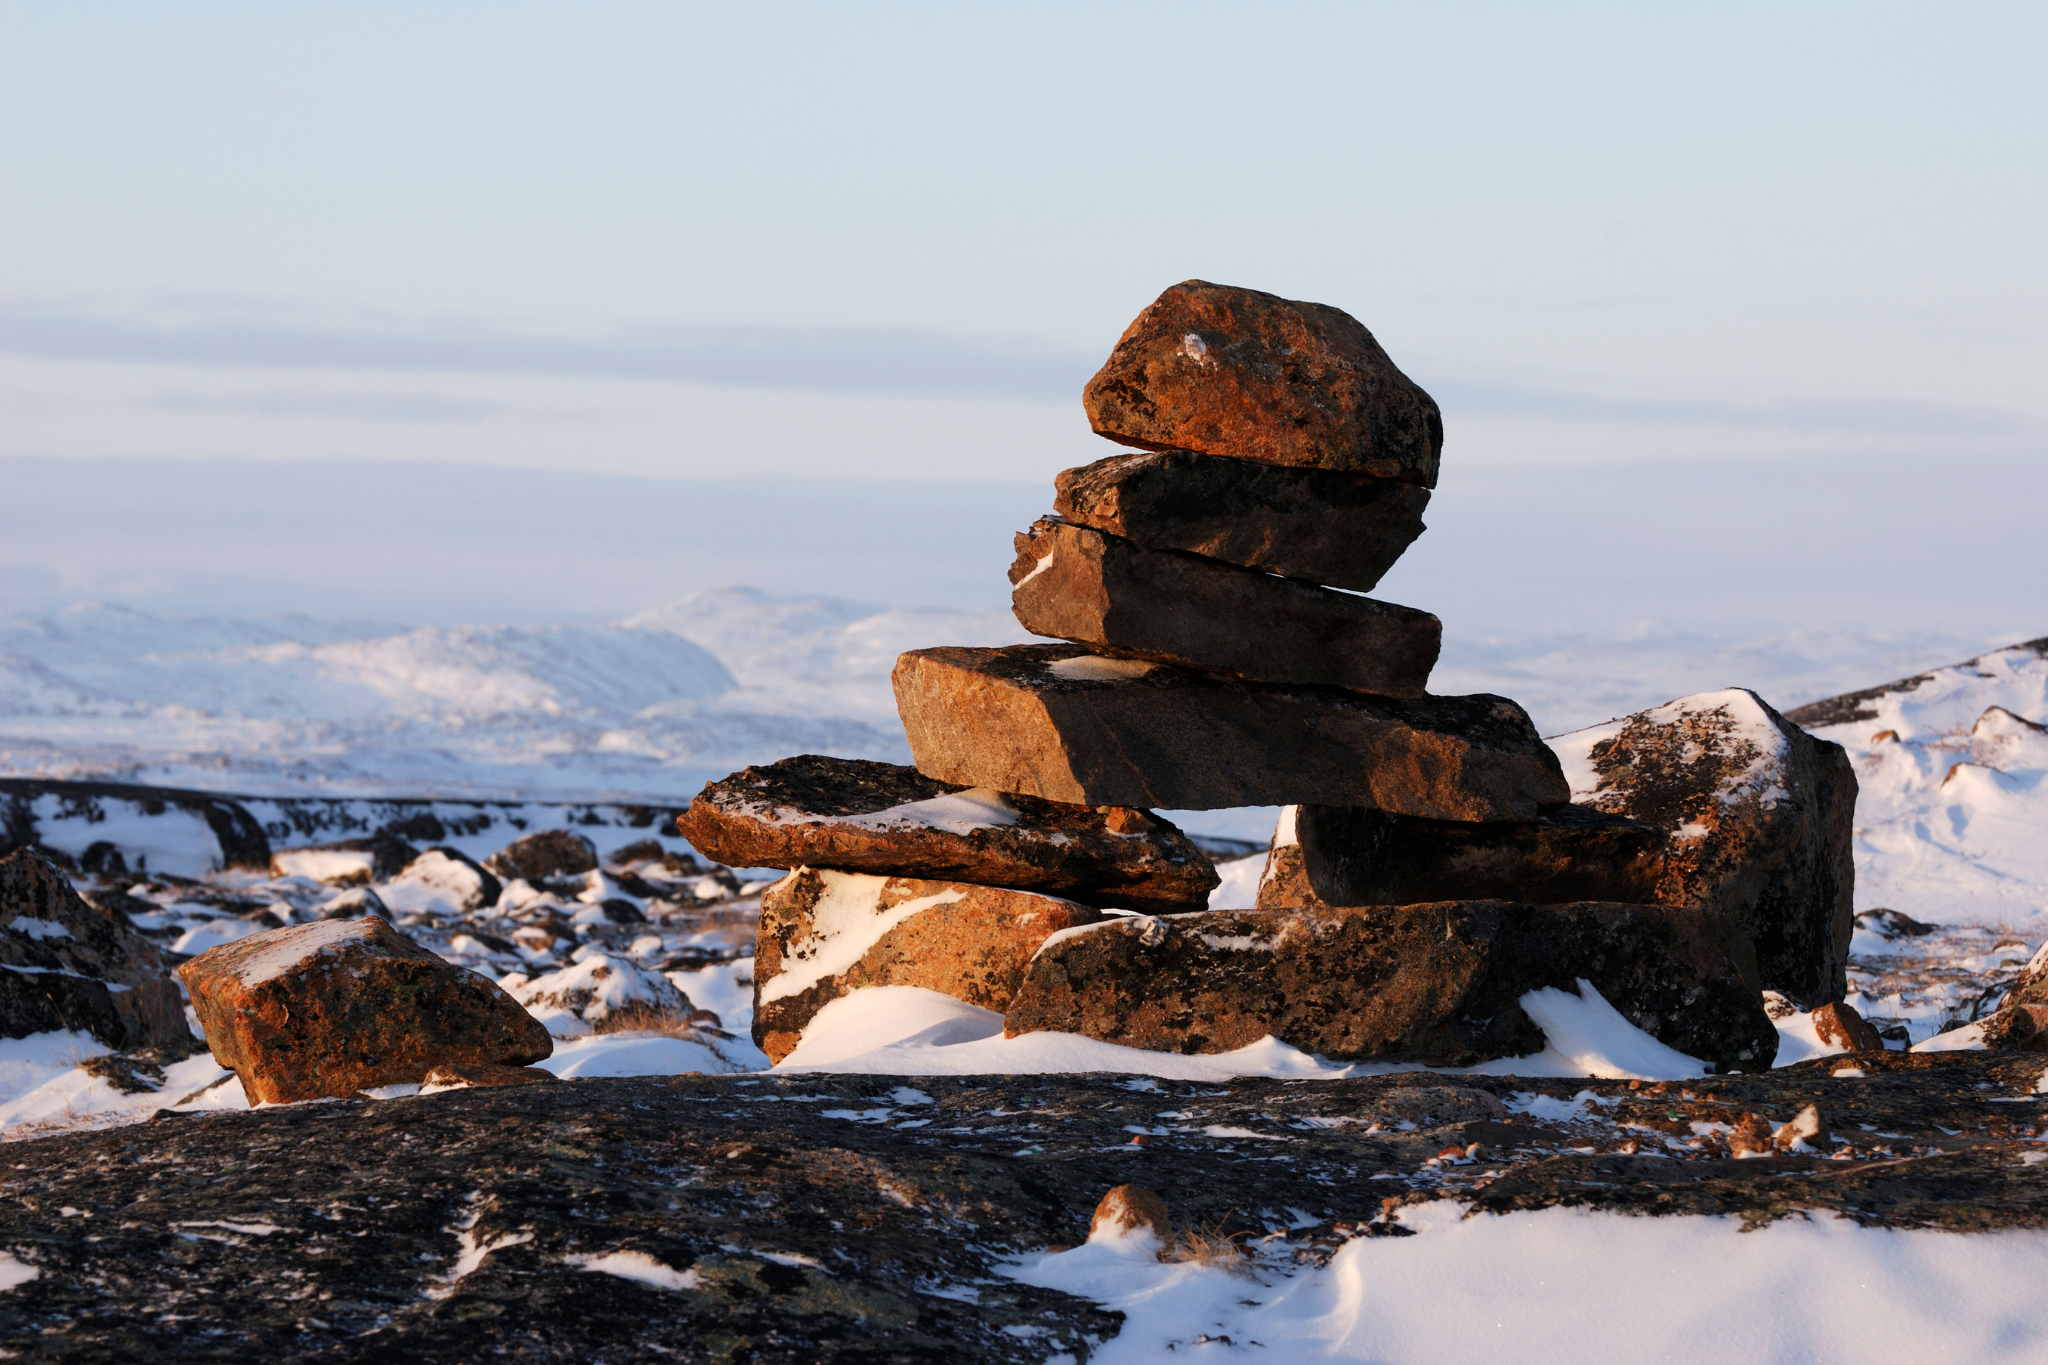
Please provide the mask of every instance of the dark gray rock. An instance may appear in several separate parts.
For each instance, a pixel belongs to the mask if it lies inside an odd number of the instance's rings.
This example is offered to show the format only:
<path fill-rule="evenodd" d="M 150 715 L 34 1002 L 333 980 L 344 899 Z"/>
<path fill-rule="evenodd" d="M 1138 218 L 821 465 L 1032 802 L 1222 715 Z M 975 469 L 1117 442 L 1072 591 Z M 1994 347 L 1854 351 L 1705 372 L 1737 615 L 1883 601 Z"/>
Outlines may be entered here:
<path fill-rule="evenodd" d="M 1486 695 L 1395 700 L 1328 688 L 1280 687 L 1169 665 L 1100 658 L 1069 644 L 984 649 L 940 648 L 901 655 L 892 680 L 918 771 L 946 781 L 1074 803 L 1187 809 L 1306 803 L 1365 805 L 1436 819 L 1532 819 L 1570 799 L 1554 753 L 1538 738 L 1525 712 L 1510 700 Z"/>
<path fill-rule="evenodd" d="M 22 849 L 0 860 L 0 1036 L 18 1037 L 55 1030 L 83 1030 L 114 1049 L 166 1048 L 181 1056 L 194 1046 L 179 993 L 156 948 L 117 912 L 104 910 L 79 898 L 64 875 L 36 849 Z"/>
<path fill-rule="evenodd" d="M 1433 399 L 1398 369 L 1366 328 L 1350 315 L 1328 305 L 1291 301 L 1258 291 L 1190 280 L 1168 289 L 1127 328 L 1105 365 L 1085 386 L 1083 401 L 1093 431 L 1121 444 L 1155 450 L 1182 450 L 1294 466 L 1360 473 L 1434 487 L 1443 437 L 1442 418 Z"/>
<path fill-rule="evenodd" d="M 973 883 L 1048 893 L 1093 904 L 1156 912 L 1201 909 L 1218 880 L 1210 860 L 1172 823 L 1141 809 L 1066 804 L 967 788 L 926 777 L 910 766 L 803 755 L 747 769 L 706 786 L 677 824 L 694 848 L 729 866 L 795 868 L 804 866 Z"/>
<path fill-rule="evenodd" d="M 1274 1270 L 1322 1264 L 1355 1236 L 1400 1234 L 1387 1207 L 1448 1197 L 1492 1213 L 1559 1207 L 1744 1218 L 1744 1226 L 1824 1211 L 1866 1226 L 1975 1230 L 2048 1227 L 2048 1170 L 2019 1158 L 2036 1147 L 2016 1125 L 2042 1063 L 2036 1054 L 1974 1053 L 1869 1055 L 1861 1079 L 1830 1078 L 1830 1060 L 1676 1087 L 1587 1080 L 1405 1074 L 1334 1081 L 1148 1082 L 1115 1076 L 927 1077 L 915 1082 L 931 1103 L 904 1108 L 895 1076 L 676 1077 L 474 1088 L 419 1099 L 335 1102 L 186 1117 L 20 1143 L 0 1176 L 0 1244 L 38 1274 L 0 1296 L 0 1342 L 26 1356 L 65 1361 L 475 1361 L 634 1365 L 710 1355 L 777 1365 L 822 1361 L 1041 1362 L 1116 1336 L 1121 1316 L 1070 1296 L 1025 1287 L 999 1273 L 1004 1259 L 1081 1241 L 1105 1192 L 1135 1181 L 1167 1201 L 1177 1225 L 1241 1239 Z M 1737 1162 L 1715 1132 L 1746 1112 L 1778 1124 L 1817 1102 L 1837 1132 L 1858 1138 L 1830 1160 L 1793 1155 Z M 584 1269 L 585 1259 L 624 1250 L 697 1277 L 698 1289 L 668 1290 Z M 1588 1090 L 1602 1101 L 1543 1124 L 1502 1110 L 1516 1091 L 1564 1100 Z M 1441 1149 L 1478 1142 L 1479 1165 L 1427 1164 Z M 832 1111 L 928 1118 L 922 1126 L 852 1121 Z M 495 1244 L 457 1279 L 457 1256 Z"/>
<path fill-rule="evenodd" d="M 1517 1002 L 1526 992 L 1552 986 L 1572 993 L 1587 979 L 1614 1008 L 1656 1039 L 1725 1070 L 1764 1070 L 1776 1055 L 1777 1032 L 1763 1005 L 1746 941 L 1700 916 L 1654 907 L 1603 904 L 1537 905 L 1487 900 L 1400 906 L 1207 912 L 1149 920 L 1121 919 L 1059 938 L 1037 953 L 1005 1017 L 1008 1036 L 1043 1030 L 1078 1033 L 1127 1046 L 1182 1053 L 1227 1053 L 1269 1035 L 1323 1057 L 1459 1066 L 1542 1051 L 1545 1036 Z"/>
<path fill-rule="evenodd" d="M 579 876 L 598 868 L 597 850 L 588 838 L 569 830 L 557 829 L 534 832 L 516 839 L 486 860 L 483 865 L 503 879 L 523 879 L 536 884 L 548 878 L 560 876 Z"/>
<path fill-rule="evenodd" d="M 1369 591 L 1421 532 L 1430 490 L 1417 485 L 1363 475 L 1297 468 L 1186 452 L 1148 452 L 1116 455 L 1057 475 L 1055 511 L 1070 522 L 1128 538 L 1150 548 L 1190 552 L 1265 571 L 1356 591 Z"/>
<path fill-rule="evenodd" d="M 1441 646 L 1441 622 L 1428 613 L 1178 551 L 1151 550 L 1122 537 L 1047 517 L 1016 537 L 1017 558 L 1010 571 L 1015 616 L 1033 634 L 1075 641 L 1101 653 L 1219 670 L 1257 681 L 1298 685 L 1324 685 L 1400 697 L 1421 697 Z"/>

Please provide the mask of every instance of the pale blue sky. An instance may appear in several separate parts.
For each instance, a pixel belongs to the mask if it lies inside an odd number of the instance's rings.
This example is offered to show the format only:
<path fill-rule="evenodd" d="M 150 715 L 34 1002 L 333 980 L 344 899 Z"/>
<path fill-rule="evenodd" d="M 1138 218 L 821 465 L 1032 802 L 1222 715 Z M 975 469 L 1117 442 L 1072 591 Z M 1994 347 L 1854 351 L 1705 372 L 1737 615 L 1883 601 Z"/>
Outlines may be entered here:
<path fill-rule="evenodd" d="M 2048 10 L 2038 5 L 778 6 L 0 4 L 0 454 L 450 460 L 678 476 L 771 473 L 1032 480 L 1109 450 L 1084 430 L 1077 389 L 1131 316 L 1166 284 L 1193 275 L 1324 301 L 1352 310 L 1445 406 L 1448 467 L 1710 457 L 2033 455 L 2047 446 L 2048 218 Z"/>

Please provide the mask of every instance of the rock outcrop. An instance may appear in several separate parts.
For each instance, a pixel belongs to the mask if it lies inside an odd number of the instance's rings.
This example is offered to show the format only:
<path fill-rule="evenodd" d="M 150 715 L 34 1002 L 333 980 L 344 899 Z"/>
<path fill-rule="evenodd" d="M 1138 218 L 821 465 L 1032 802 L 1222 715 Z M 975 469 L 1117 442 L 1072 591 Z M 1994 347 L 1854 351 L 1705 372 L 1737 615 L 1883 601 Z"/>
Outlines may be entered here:
<path fill-rule="evenodd" d="M 1182 552 L 1149 549 L 1122 537 L 1046 517 L 1016 538 L 1017 558 L 1009 573 L 1015 617 L 1032 633 L 1081 643 L 1103 655 L 1149 659 L 1227 672 L 1252 681 L 1297 685 L 1320 685 L 1407 698 L 1422 696 L 1441 645 L 1441 622 L 1428 613 Z"/>
<path fill-rule="evenodd" d="M 114 1049 L 160 1048 L 180 1057 L 194 1049 L 178 990 L 156 948 L 115 911 L 104 910 L 83 900 L 60 870 L 38 850 L 26 847 L 0 860 L 0 1036 L 16 1038 L 49 1031 L 81 1031 Z"/>
<path fill-rule="evenodd" d="M 596 848 L 589 839 L 571 831 L 558 829 L 535 832 L 516 839 L 484 862 L 483 867 L 505 880 L 524 879 L 533 883 L 560 876 L 581 876 L 599 867 Z"/>
<path fill-rule="evenodd" d="M 1809 1007 L 1843 998 L 1853 918 L 1852 834 L 1857 782 L 1843 747 L 1807 735 L 1747 689 L 1693 695 L 1552 741 L 1570 776 L 1573 802 L 1657 827 L 1667 838 L 1651 893 L 1659 904 L 1722 915 L 1754 940 L 1762 984 Z"/>
<path fill-rule="evenodd" d="M 1391 907 L 1224 911 L 1150 919 L 1118 919 L 1061 936 L 1038 951 L 1005 1017 L 1007 1035 L 1053 1029 L 1165 1052 L 1230 1052 L 1269 1035 L 1323 1057 L 1463 1066 L 1542 1051 L 1545 1035 L 1518 1003 L 1525 993 L 1548 987 L 1574 992 L 1583 979 L 1628 1020 L 1663 1043 L 1727 1070 L 1761 1070 L 1776 1056 L 1777 1033 L 1761 1002 L 1747 942 L 1704 917 L 1664 908 L 1590 903 L 1541 906 L 1500 900 Z"/>
<path fill-rule="evenodd" d="M 1314 583 L 1362 592 L 1370 590 L 1421 532 L 1430 490 L 1417 485 L 1362 475 L 1292 467 L 1185 452 L 1122 453 L 1057 475 L 1054 510 L 1068 522 L 1124 537 L 1152 549 L 1177 550 Z"/>
<path fill-rule="evenodd" d="M 1191 809 L 1302 803 L 1361 805 L 1430 818 L 1474 821 L 1535 818 L 1570 799 L 1556 760 L 1517 704 L 1491 695 L 1393 700 L 1327 688 L 1282 687 L 1164 664 L 1101 658 L 1069 644 L 992 649 L 942 648 L 913 651 L 900 657 L 892 681 L 918 770 L 938 779 L 1069 802 Z"/>
<path fill-rule="evenodd" d="M 1094 904 L 1162 913 L 1203 908 L 1218 879 L 1208 858 L 1173 824 L 1140 808 L 1077 805 L 937 781 L 908 766 L 804 755 L 738 772 L 705 787 L 678 822 L 681 833 L 701 853 L 729 866 L 794 868 L 803 866 L 967 882 L 1045 892 Z"/>
<path fill-rule="evenodd" d="M 754 976 L 755 989 L 754 1040 L 776 1062 L 796 1047 L 804 1027 L 830 1001 L 856 988 L 889 985 L 923 987 L 997 1012 L 1008 1008 L 1033 954 L 1055 932 L 1099 921 L 1098 911 L 1074 902 L 1032 893 L 968 884 L 801 868 L 764 893 Z"/>
<path fill-rule="evenodd" d="M 421 1082 L 437 1065 L 487 1063 L 521 1065 L 547 1058 L 553 1049 L 547 1030 L 490 979 L 442 960 L 373 916 L 327 920 L 262 933 L 214 948 L 179 969 L 215 1060 L 236 1072 L 251 1103 L 281 1103 L 329 1096 L 346 1097 L 373 1086 Z"/>
<path fill-rule="evenodd" d="M 1287 465 L 1366 474 L 1434 487 L 1444 435 L 1437 403 L 1398 369 L 1366 328 L 1350 315 L 1327 305 L 1286 300 L 1258 291 L 1191 280 L 1170 288 L 1135 319 L 1084 391 L 1083 403 L 1093 431 L 1118 443 L 1153 450 L 1181 450 Z"/>
<path fill-rule="evenodd" d="M 1359 807 L 1303 806 L 1283 810 L 1258 892 L 1259 907 L 1398 905 L 1457 899 L 1519 899 L 1542 903 L 1593 901 L 1653 903 L 1666 835 L 1655 827 L 1583 805 L 1566 805 L 1532 821 L 1465 822 L 1428 820 Z"/>

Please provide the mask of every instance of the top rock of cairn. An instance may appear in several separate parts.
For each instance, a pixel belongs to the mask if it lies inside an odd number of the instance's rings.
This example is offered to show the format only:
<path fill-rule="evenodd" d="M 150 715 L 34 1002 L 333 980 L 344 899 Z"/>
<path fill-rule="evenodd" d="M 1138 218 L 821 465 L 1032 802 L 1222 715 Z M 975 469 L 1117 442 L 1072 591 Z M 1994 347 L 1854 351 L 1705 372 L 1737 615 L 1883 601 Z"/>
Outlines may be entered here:
<path fill-rule="evenodd" d="M 1434 487 L 1444 430 L 1436 402 L 1400 371 L 1366 328 L 1349 314 L 1328 305 L 1287 300 L 1262 292 L 1190 279 L 1168 289 L 1127 328 L 1108 360 L 1084 389 L 1084 405 L 1093 431 L 1120 444 L 1161 451 L 1189 451 L 1290 466 L 1367 475 Z"/>

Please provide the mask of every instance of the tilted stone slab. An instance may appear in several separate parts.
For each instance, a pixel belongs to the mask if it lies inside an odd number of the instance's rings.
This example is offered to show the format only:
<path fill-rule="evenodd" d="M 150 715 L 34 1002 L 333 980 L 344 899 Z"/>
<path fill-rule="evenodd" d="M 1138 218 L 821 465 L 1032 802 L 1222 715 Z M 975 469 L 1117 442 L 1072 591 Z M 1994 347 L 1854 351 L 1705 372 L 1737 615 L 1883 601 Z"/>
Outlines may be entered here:
<path fill-rule="evenodd" d="M 179 1056 L 195 1050 L 179 993 L 155 946 L 118 913 L 103 910 L 80 897 L 64 874 L 39 849 L 23 848 L 0 860 L 0 1036 L 17 1038 L 52 1031 L 84 1031 L 114 1049 L 163 1048 Z"/>
<path fill-rule="evenodd" d="M 1428 613 L 1178 551 L 1153 550 L 1121 537 L 1047 517 L 1016 537 L 1017 558 L 1010 571 L 1015 616 L 1032 633 L 1070 640 L 1104 653 L 1217 669 L 1262 682 L 1331 686 L 1399 697 L 1421 697 L 1441 646 L 1441 622 Z"/>
<path fill-rule="evenodd" d="M 1591 903 L 1546 905 L 1480 900 L 1393 907 L 1218 911 L 1153 919 L 1121 919 L 1059 935 L 1039 950 L 1005 1018 L 1008 1036 L 1046 1030 L 1076 1033 L 1127 1046 L 1186 1054 L 1228 1052 L 1269 1036 L 1327 1058 L 1458 1066 L 1539 1052 L 1546 1038 L 1519 1002 L 1529 992 L 1550 987 L 1577 994 L 1583 978 L 1619 1013 L 1662 1043 L 1723 1069 L 1762 1070 L 1774 1059 L 1778 1036 L 1757 989 L 1747 940 L 1707 918 L 1665 908 Z"/>
<path fill-rule="evenodd" d="M 1577 803 L 1652 825 L 1665 835 L 1652 894 L 1657 903 L 1722 915 L 1754 940 L 1763 985 L 1810 1007 L 1842 999 L 1854 920 L 1852 839 L 1858 781 L 1842 746 L 1807 735 L 1746 688 L 1693 695 L 1606 724 L 1554 738 Z"/>
<path fill-rule="evenodd" d="M 1349 314 L 1328 305 L 1291 301 L 1258 291 L 1190 280 L 1168 289 L 1128 327 L 1106 363 L 1084 388 L 1084 405 L 1093 431 L 1122 444 L 1156 450 L 1181 450 L 1295 466 L 1365 474 L 1434 487 L 1443 437 L 1442 417 L 1434 400 L 1399 370 L 1367 329 Z"/>
<path fill-rule="evenodd" d="M 680 831 L 699 852 L 729 866 L 791 868 L 809 866 L 1036 890 L 1097 904 L 1160 913 L 1201 909 L 1219 880 L 1209 859 L 1172 823 L 1139 808 L 1077 806 L 937 781 L 908 766 L 804 754 L 736 773 L 706 786 L 678 821 Z"/>
<path fill-rule="evenodd" d="M 1054 932 L 1100 920 L 1098 911 L 1071 901 L 1028 892 L 961 883 L 801 868 L 763 893 L 754 970 L 754 1040 L 778 1064 L 800 1042 L 803 1029 L 825 1005 L 857 988 L 882 986 L 910 986 L 933 990 L 993 1011 L 1007 1010 L 1033 954 Z"/>
<path fill-rule="evenodd" d="M 1567 802 L 1570 795 L 1554 754 L 1542 743 L 1524 711 L 1509 699 L 1486 695 L 1398 700 L 1333 689 L 1261 684 L 1171 665 L 1101 658 L 1072 645 L 1027 645 L 1002 648 L 935 648 L 903 654 L 893 674 L 896 697 L 918 770 L 937 779 L 1075 803 L 1193 809 L 1308 803 L 1362 805 L 1440 820 L 1528 820 Z"/>
<path fill-rule="evenodd" d="M 1530 822 L 1469 823 L 1428 820 L 1351 807 L 1303 806 L 1283 810 L 1258 891 L 1259 909 L 1320 905 L 1398 905 L 1447 900 L 1524 898 L 1541 903 L 1600 900 L 1654 905 L 1667 836 L 1659 828 L 1589 807 L 1569 805 Z"/>
<path fill-rule="evenodd" d="M 421 1081 L 438 1066 L 492 1063 L 517 1066 L 545 1059 L 553 1049 L 547 1030 L 491 979 L 445 961 L 374 916 L 327 920 L 269 931 L 217 947 L 178 968 L 215 1059 L 238 1074 L 251 1103 L 280 1103 L 322 1097 L 350 1097 L 365 1088 Z"/>
<path fill-rule="evenodd" d="M 1068 521 L 1125 537 L 1151 548 L 1189 552 L 1272 573 L 1356 591 L 1369 591 L 1425 528 L 1422 519 L 1431 492 L 1418 485 L 1363 475 L 1293 467 L 1186 452 L 1138 452 L 1116 455 L 1058 474 L 1054 510 Z"/>

